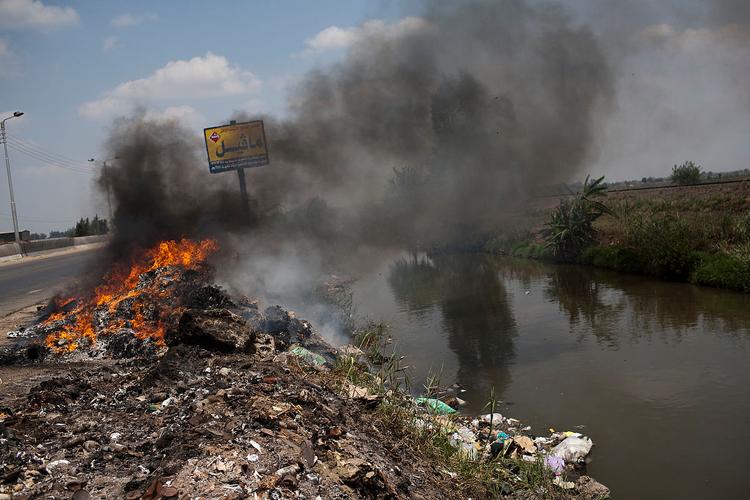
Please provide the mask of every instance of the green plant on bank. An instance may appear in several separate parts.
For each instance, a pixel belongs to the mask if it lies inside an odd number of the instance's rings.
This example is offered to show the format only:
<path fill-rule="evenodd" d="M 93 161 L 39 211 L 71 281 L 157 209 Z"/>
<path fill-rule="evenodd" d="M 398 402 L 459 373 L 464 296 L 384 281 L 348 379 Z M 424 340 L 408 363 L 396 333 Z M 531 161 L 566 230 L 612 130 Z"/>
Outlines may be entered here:
<path fill-rule="evenodd" d="M 388 327 L 385 323 L 368 322 L 363 326 L 353 329 L 352 339 L 354 344 L 365 353 L 368 358 L 380 359 L 380 350 L 383 344 L 387 331 Z"/>
<path fill-rule="evenodd" d="M 551 250 L 554 257 L 566 261 L 575 261 L 585 249 L 596 242 L 597 231 L 594 227 L 594 222 L 605 214 L 612 214 L 609 208 L 594 198 L 605 195 L 606 187 L 603 183 L 604 176 L 592 180 L 587 176 L 580 192 L 576 194 L 570 199 L 562 199 L 557 208 L 552 211 L 550 219 L 541 233 L 546 243 L 546 247 Z"/>
<path fill-rule="evenodd" d="M 490 413 L 490 432 L 492 433 L 494 429 L 494 416 L 496 412 L 497 403 L 497 399 L 494 386 L 492 386 L 490 392 L 489 399 L 484 408 L 489 409 Z"/>
<path fill-rule="evenodd" d="M 687 161 L 680 165 L 674 165 L 672 170 L 671 179 L 674 183 L 681 185 L 688 185 L 700 182 L 701 172 L 701 167 L 693 162 L 691 161 Z"/>

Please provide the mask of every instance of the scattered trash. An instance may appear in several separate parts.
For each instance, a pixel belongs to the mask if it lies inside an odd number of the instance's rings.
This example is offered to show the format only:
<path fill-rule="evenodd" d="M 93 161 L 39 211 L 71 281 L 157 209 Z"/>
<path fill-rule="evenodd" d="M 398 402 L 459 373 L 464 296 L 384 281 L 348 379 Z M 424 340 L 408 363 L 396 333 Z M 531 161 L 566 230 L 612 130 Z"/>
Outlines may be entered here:
<path fill-rule="evenodd" d="M 451 445 L 458 449 L 462 453 L 472 459 L 476 459 L 482 446 L 477 441 L 477 437 L 472 430 L 465 426 L 461 426 L 451 435 L 450 440 Z"/>
<path fill-rule="evenodd" d="M 553 485 L 554 484 L 563 489 L 568 490 L 575 488 L 575 483 L 570 481 L 566 481 L 562 479 L 562 476 L 556 476 L 553 481 Z"/>
<path fill-rule="evenodd" d="M 565 469 L 565 461 L 561 458 L 553 455 L 545 456 L 545 465 L 557 476 L 561 474 Z"/>
<path fill-rule="evenodd" d="M 477 417 L 477 422 L 484 422 L 490 424 L 494 426 L 497 425 L 501 425 L 505 423 L 505 419 L 502 415 L 498 413 L 492 414 L 487 414 Z"/>
<path fill-rule="evenodd" d="M 322 366 L 326 364 L 326 359 L 321 355 L 310 351 L 302 346 L 297 345 L 290 347 L 289 352 L 299 357 L 305 361 L 311 364 L 318 366 Z"/>
<path fill-rule="evenodd" d="M 535 454 L 537 450 L 532 439 L 526 436 L 520 435 L 522 436 L 516 436 L 512 438 L 514 443 L 525 453 L 530 454 Z"/>
<path fill-rule="evenodd" d="M 456 413 L 456 410 L 451 407 L 439 399 L 433 398 L 417 397 L 419 398 L 415 398 L 415 402 L 419 405 L 426 406 L 433 413 L 439 415 L 446 415 Z"/>

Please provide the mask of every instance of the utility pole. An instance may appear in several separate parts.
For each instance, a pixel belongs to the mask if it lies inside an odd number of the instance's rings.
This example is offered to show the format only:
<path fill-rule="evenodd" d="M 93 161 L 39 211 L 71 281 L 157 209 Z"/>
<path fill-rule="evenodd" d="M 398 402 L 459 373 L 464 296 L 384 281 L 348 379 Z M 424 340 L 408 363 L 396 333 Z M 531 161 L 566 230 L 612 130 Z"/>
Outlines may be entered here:
<path fill-rule="evenodd" d="M 17 215 L 12 183 L 12 179 L 7 144 L 7 140 L 5 122 L 9 119 L 22 116 L 23 112 L 15 111 L 13 115 L 0 121 L 0 139 L 2 140 L 4 147 L 5 159 L 10 197 L 11 208 L 14 231 L 15 241 L 20 244 L 20 239 Z"/>
<path fill-rule="evenodd" d="M 103 176 L 105 183 L 107 195 L 108 209 L 108 222 L 110 231 L 113 227 L 113 216 L 111 200 L 111 182 L 109 174 L 109 170 L 107 168 L 107 162 L 119 159 L 116 155 L 115 157 L 103 160 L 102 162 L 103 170 Z M 95 162 L 97 159 L 91 158 L 88 162 Z"/>

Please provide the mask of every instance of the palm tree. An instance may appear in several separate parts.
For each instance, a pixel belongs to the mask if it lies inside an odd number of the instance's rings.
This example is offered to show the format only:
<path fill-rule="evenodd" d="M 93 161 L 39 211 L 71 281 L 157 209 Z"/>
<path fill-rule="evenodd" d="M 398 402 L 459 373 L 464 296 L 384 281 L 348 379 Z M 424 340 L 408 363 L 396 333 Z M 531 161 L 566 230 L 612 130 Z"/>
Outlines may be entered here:
<path fill-rule="evenodd" d="M 555 257 L 564 260 L 574 260 L 579 257 L 582 251 L 596 241 L 597 230 L 593 227 L 593 223 L 601 216 L 605 214 L 613 215 L 610 209 L 594 198 L 603 196 L 606 191 L 606 186 L 603 182 L 605 176 L 592 180 L 587 175 L 581 192 L 575 194 L 571 192 L 573 198 L 568 200 L 562 199 L 558 207 L 552 212 L 550 220 L 542 231 L 542 235 L 546 242 L 546 247 L 551 249 Z"/>

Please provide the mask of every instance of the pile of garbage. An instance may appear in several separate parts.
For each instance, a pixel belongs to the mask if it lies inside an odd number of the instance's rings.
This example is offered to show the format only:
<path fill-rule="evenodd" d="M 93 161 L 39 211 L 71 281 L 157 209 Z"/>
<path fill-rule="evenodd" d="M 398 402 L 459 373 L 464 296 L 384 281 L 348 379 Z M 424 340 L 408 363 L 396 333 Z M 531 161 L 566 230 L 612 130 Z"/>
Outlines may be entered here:
<path fill-rule="evenodd" d="M 59 374 L 40 381 L 27 392 L 5 391 L 0 392 L 0 500 L 32 498 L 116 498 L 139 499 L 196 498 L 465 498 L 455 473 L 424 460 L 424 456 L 377 423 L 379 396 L 348 382 L 333 368 L 341 355 L 362 354 L 356 347 L 331 348 L 307 321 L 276 305 L 264 309 L 248 298 L 230 298 L 220 287 L 197 280 L 198 274 L 186 274 L 180 286 L 180 305 L 161 342 L 133 334 L 102 337 L 90 346 L 73 351 L 49 349 L 42 338 L 25 333 L 0 362 L 60 364 Z M 572 433 L 554 433 L 546 438 L 530 438 L 517 420 L 495 415 L 472 418 L 444 414 L 454 410 L 441 400 L 427 398 L 413 402 L 423 407 L 417 426 L 451 426 L 451 443 L 458 451 L 478 460 L 501 456 L 526 460 L 543 460 L 558 479 L 560 490 L 576 498 L 601 498 L 609 491 L 583 474 L 575 482 L 561 479 L 579 468 L 593 445 L 588 438 Z M 48 336 L 49 330 L 38 326 L 26 330 Z"/>
<path fill-rule="evenodd" d="M 415 454 L 388 437 L 387 429 L 373 429 L 371 414 L 373 410 L 367 399 L 340 394 L 332 377 L 329 351 L 316 348 L 316 340 L 299 343 L 298 321 L 284 310 L 279 322 L 269 321 L 279 310 L 253 316 L 278 332 L 278 337 L 263 331 L 232 329 L 232 325 L 248 321 L 216 312 L 194 315 L 185 322 L 183 335 L 170 339 L 171 345 L 160 358 L 128 358 L 75 365 L 57 377 L 42 381 L 25 394 L 0 401 L 0 498 L 54 497 L 59 498 L 244 498 L 256 496 L 260 498 L 434 498 L 456 487 L 452 478 L 419 461 Z"/>
<path fill-rule="evenodd" d="M 580 433 L 571 431 L 559 432 L 550 429 L 551 433 L 548 437 L 531 437 L 531 426 L 522 427 L 518 419 L 504 417 L 498 413 L 482 415 L 472 419 L 465 417 L 456 417 L 448 421 L 437 421 L 437 425 L 445 425 L 450 432 L 450 443 L 461 453 L 473 460 L 487 460 L 499 457 L 532 462 L 541 461 L 554 477 L 553 484 L 565 490 L 579 490 L 594 498 L 605 497 L 609 493 L 608 489 L 585 475 L 586 460 L 593 446 L 592 440 Z M 433 412 L 444 415 L 450 413 L 440 406 L 434 405 Z M 434 421 L 422 421 L 421 425 L 435 425 Z"/>

